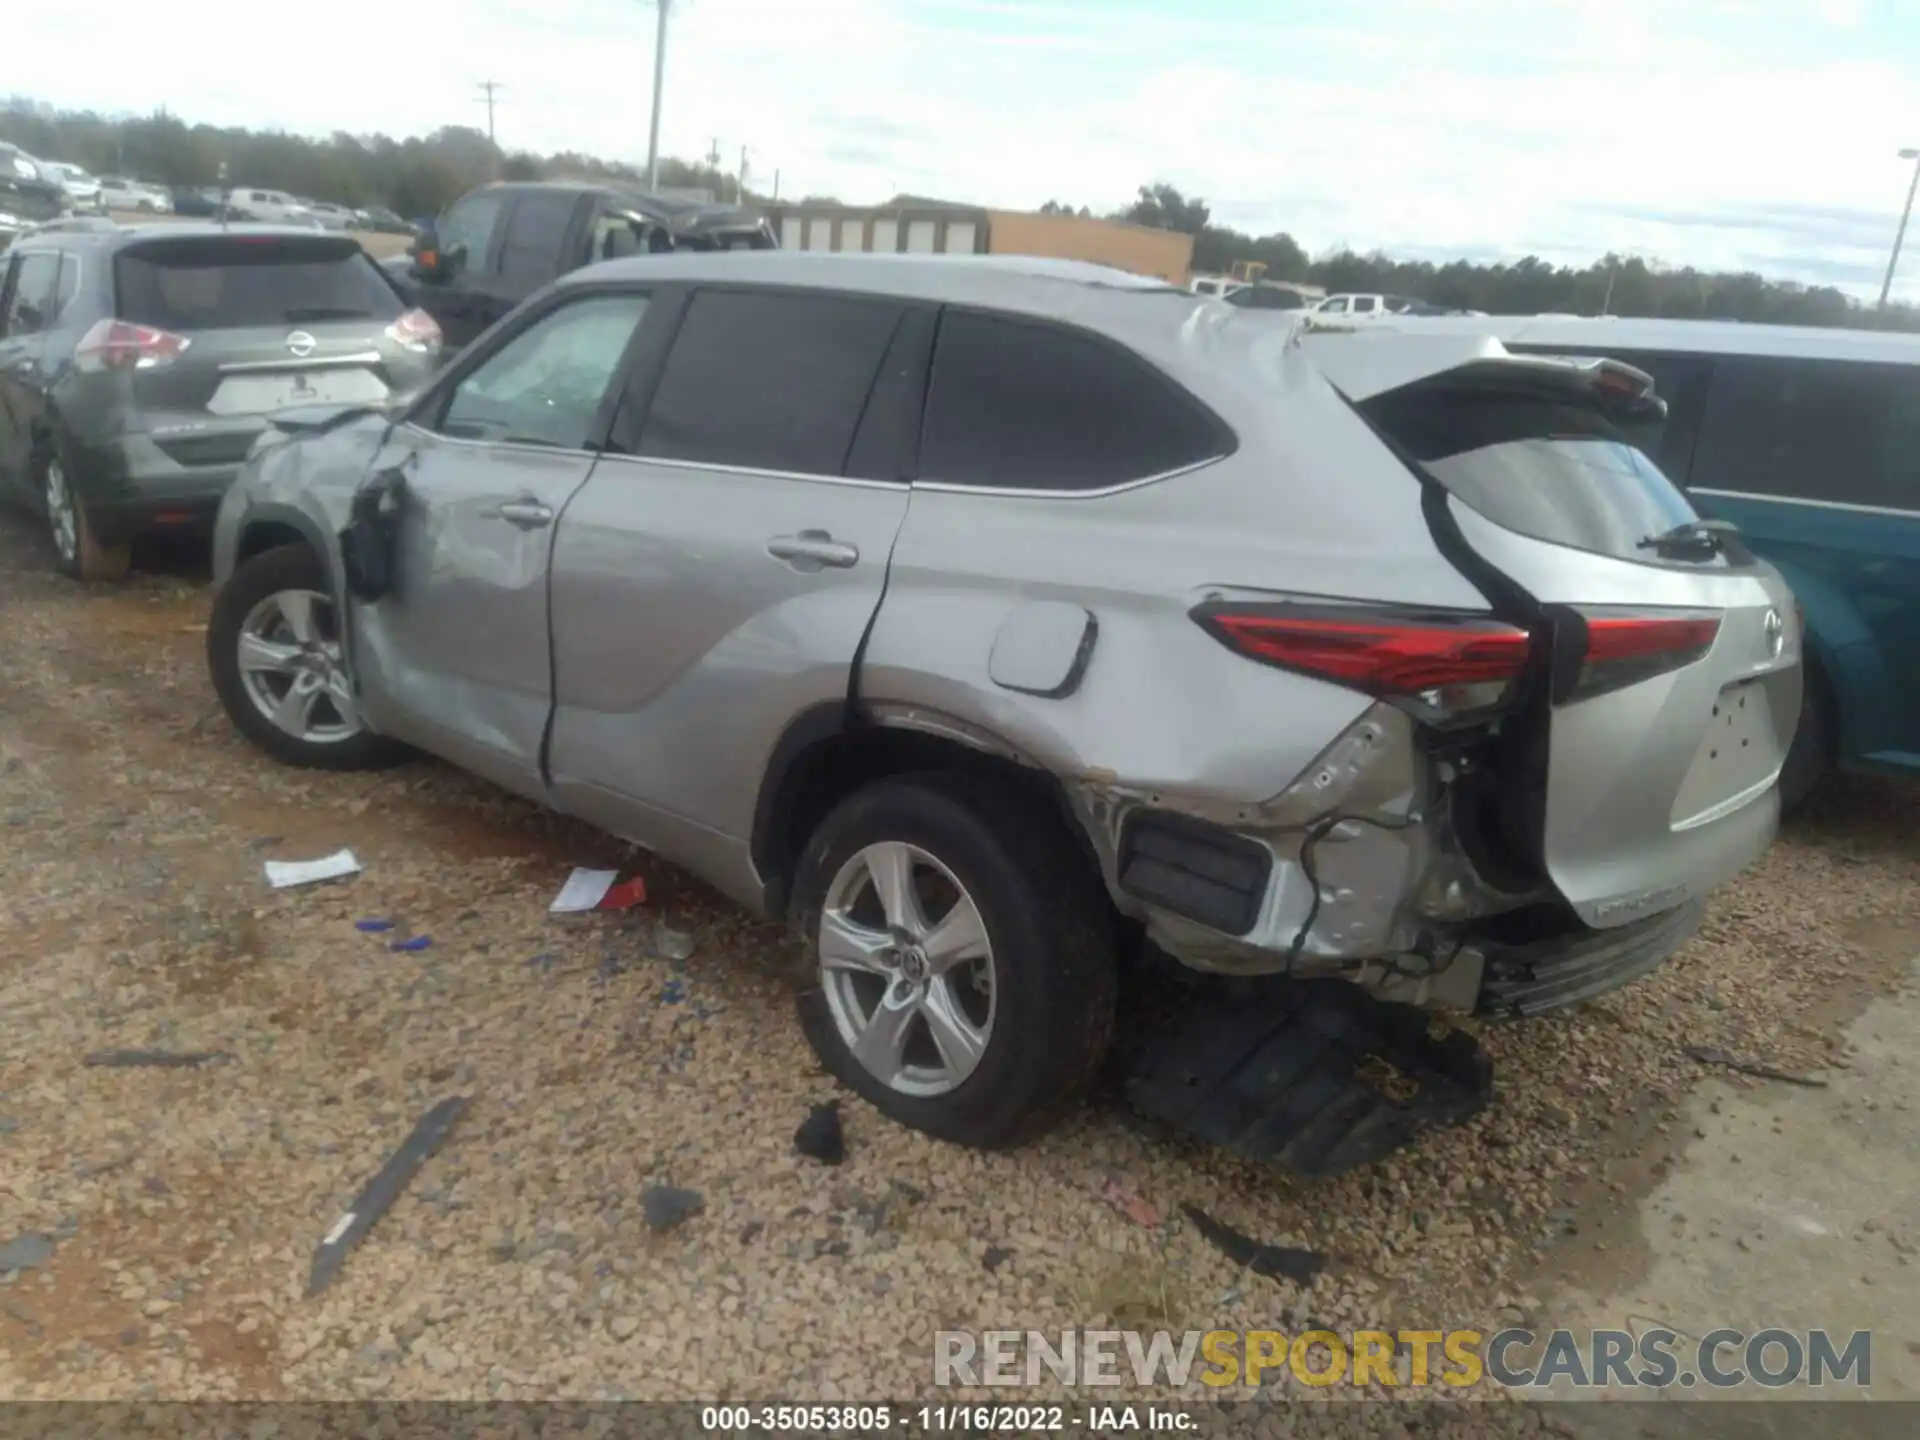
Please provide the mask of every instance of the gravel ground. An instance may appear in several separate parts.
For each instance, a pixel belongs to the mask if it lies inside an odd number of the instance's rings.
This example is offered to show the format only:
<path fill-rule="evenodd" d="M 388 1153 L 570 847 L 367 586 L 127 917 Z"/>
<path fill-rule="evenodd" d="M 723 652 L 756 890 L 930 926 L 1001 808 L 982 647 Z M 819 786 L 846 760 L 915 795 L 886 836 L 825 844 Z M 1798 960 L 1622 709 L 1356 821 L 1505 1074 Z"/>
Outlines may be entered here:
<path fill-rule="evenodd" d="M 1486 1030 L 1500 1093 L 1486 1114 L 1365 1171 L 1313 1186 L 1196 1147 L 1146 1138 L 1112 1110 L 1094 1109 L 1027 1151 L 986 1156 L 936 1144 L 846 1102 L 847 1161 L 833 1169 L 792 1153 L 794 1126 L 834 1088 L 803 1047 L 786 998 L 784 939 L 660 863 L 429 761 L 376 776 L 314 776 L 277 767 L 242 743 L 218 712 L 201 659 L 208 586 L 189 556 L 113 589 L 83 590 L 50 574 L 26 522 L 0 516 L 0 818 L 0 1009 L 0 1242 L 43 1233 L 52 1254 L 0 1280 L 0 1398 L 399 1397 L 896 1398 L 926 1393 L 937 1328 L 1458 1327 L 1550 1311 L 1556 1283 L 1638 1258 L 1595 1250 L 1605 1217 L 1664 1172 L 1676 1099 L 1701 1078 L 1682 1044 L 1715 1045 L 1790 1069 L 1840 1061 L 1834 1028 L 1920 948 L 1920 790 L 1846 783 L 1719 900 L 1705 933 L 1656 976 L 1571 1016 Z M 318 1299 L 302 1298 L 313 1248 L 427 1106 L 452 1094 L 472 1098 L 451 1139 Z M 1177 1215 L 1190 1201 L 1264 1240 L 1315 1246 L 1331 1258 L 1312 1289 L 1240 1274 Z M 637 913 L 552 920 L 545 909 L 570 865 L 633 863 L 648 880 L 651 902 Z M 261 861 L 314 856 L 351 844 L 366 872 L 313 890 L 269 891 Z M 87 1068 L 89 1051 L 146 1047 L 231 1053 L 198 1069 Z M 664 1234 L 647 1229 L 641 1192 L 661 1182 L 701 1191 L 705 1210 Z M 1101 1197 L 1113 1176 L 1167 1221 L 1143 1226 Z M 376 915 L 433 944 L 404 954 L 353 923 Z M 695 938 L 691 959 L 667 959 L 654 941 L 661 917 Z"/>

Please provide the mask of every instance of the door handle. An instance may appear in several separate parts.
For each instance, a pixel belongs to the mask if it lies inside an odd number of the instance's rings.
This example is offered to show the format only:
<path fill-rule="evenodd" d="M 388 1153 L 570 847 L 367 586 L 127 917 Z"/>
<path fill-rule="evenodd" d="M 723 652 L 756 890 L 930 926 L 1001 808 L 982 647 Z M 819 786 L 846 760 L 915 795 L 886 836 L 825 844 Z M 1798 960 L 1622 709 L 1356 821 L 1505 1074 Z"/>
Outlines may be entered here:
<path fill-rule="evenodd" d="M 795 535 L 776 536 L 767 542 L 766 549 L 770 556 L 788 563 L 797 570 L 810 573 L 826 567 L 849 568 L 858 563 L 859 551 L 856 545 L 836 540 L 825 530 L 807 529 Z"/>
<path fill-rule="evenodd" d="M 522 529 L 533 529 L 545 527 L 553 521 L 554 513 L 551 508 L 536 500 L 529 498 L 503 503 L 495 513 L 498 517 Z"/>

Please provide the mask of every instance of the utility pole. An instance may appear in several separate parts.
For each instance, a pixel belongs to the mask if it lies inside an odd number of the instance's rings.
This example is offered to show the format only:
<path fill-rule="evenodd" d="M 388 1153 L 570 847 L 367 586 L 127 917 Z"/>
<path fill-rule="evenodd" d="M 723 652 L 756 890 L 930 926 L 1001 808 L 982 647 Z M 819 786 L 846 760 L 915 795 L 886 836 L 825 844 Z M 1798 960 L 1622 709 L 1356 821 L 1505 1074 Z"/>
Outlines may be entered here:
<path fill-rule="evenodd" d="M 490 79 L 479 83 L 478 88 L 482 93 L 487 110 L 487 133 L 491 144 L 495 138 L 495 94 L 506 86 Z"/>
<path fill-rule="evenodd" d="M 1879 308 L 1884 310 L 1889 303 L 1890 289 L 1896 272 L 1905 232 L 1914 202 L 1916 189 L 1920 189 L 1920 149 L 1903 149 L 1898 153 L 1901 159 L 1914 162 L 1914 174 L 1907 193 L 1906 201 L 1893 244 L 1893 248 L 1879 300 Z"/>
<path fill-rule="evenodd" d="M 662 104 L 666 43 L 671 0 L 653 0 L 657 10 L 657 22 L 652 107 L 648 159 L 648 185 L 651 192 L 657 193 L 659 185 L 659 138 Z"/>
<path fill-rule="evenodd" d="M 743 145 L 741 150 L 740 165 L 736 185 L 736 204 L 744 204 L 748 172 L 748 148 Z"/>
<path fill-rule="evenodd" d="M 772 190 L 772 201 L 777 202 L 779 198 L 780 180 L 780 171 L 777 167 L 774 173 L 774 178 Z"/>

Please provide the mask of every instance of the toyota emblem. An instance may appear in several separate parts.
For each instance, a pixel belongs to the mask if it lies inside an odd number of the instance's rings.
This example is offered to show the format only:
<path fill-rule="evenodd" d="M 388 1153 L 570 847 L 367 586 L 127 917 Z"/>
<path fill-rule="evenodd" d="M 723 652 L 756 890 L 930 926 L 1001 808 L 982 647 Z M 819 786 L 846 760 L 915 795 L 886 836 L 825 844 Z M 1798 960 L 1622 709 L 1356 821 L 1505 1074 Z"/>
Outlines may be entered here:
<path fill-rule="evenodd" d="M 1784 647 L 1784 622 L 1779 610 L 1770 607 L 1764 616 L 1763 629 L 1769 658 L 1778 658 Z"/>
<path fill-rule="evenodd" d="M 305 358 L 313 353 L 318 343 L 311 334 L 303 331 L 296 331 L 289 334 L 286 339 L 287 348 L 295 358 Z"/>

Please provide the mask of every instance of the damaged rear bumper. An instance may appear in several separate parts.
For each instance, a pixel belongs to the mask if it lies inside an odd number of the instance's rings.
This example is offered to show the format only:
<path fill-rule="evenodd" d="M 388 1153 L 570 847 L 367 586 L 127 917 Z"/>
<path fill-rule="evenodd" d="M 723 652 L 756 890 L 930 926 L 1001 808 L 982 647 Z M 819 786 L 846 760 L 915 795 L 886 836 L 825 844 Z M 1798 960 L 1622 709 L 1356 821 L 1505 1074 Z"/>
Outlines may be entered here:
<path fill-rule="evenodd" d="M 1500 1015 L 1536 1015 L 1605 993 L 1656 967 L 1698 929 L 1704 907 L 1696 900 L 1625 926 L 1594 931 L 1568 911 L 1553 935 L 1523 943 L 1503 942 L 1500 918 L 1525 908 L 1566 908 L 1543 875 L 1528 890 L 1498 888 L 1482 877 L 1456 827 L 1457 782 L 1474 761 L 1434 755 L 1415 743 L 1413 722 L 1393 706 L 1377 705 L 1339 737 L 1287 792 L 1259 804 L 1181 804 L 1116 783 L 1068 787 L 1121 911 L 1141 921 L 1153 945 L 1191 969 L 1220 976 L 1348 980 L 1378 999 L 1427 1008 Z"/>
<path fill-rule="evenodd" d="M 1706 902 L 1697 900 L 1627 926 L 1522 945 L 1481 947 L 1485 962 L 1477 1009 L 1488 1016 L 1519 1018 L 1557 1010 L 1614 990 L 1658 967 L 1699 930 L 1706 911 Z"/>

